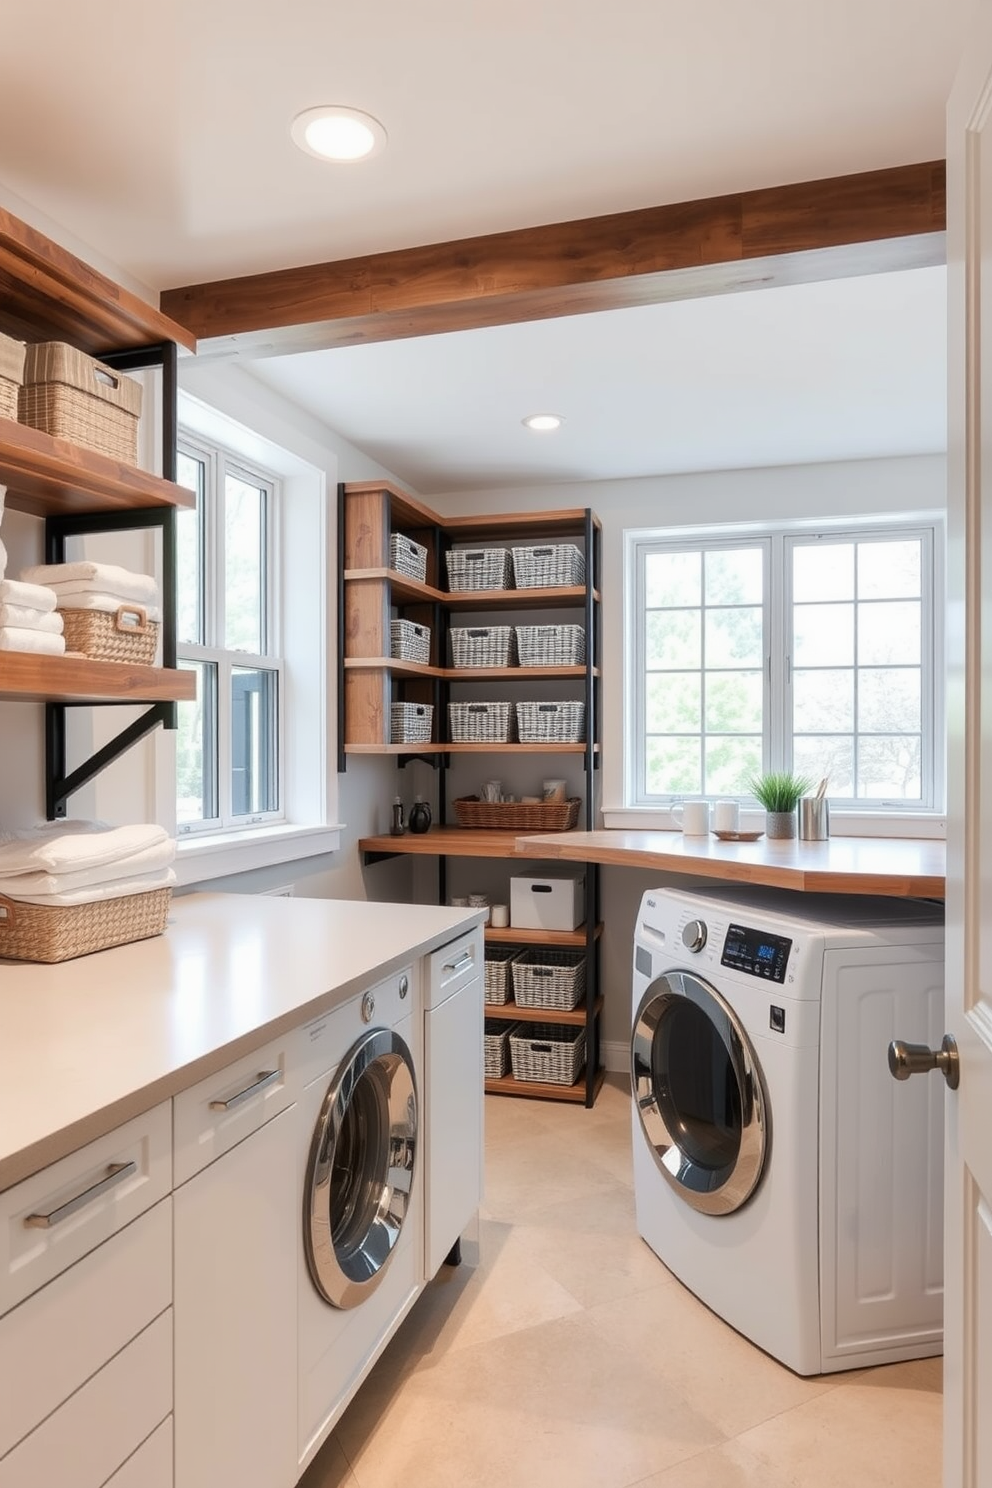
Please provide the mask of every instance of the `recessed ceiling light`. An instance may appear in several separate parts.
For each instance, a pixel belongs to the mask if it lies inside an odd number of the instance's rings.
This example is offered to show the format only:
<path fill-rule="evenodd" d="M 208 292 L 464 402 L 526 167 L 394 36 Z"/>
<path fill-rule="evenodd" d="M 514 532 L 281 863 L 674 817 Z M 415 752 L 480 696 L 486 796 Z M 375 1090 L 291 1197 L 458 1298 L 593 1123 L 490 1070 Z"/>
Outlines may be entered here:
<path fill-rule="evenodd" d="M 303 150 L 321 159 L 341 163 L 349 163 L 367 159 L 384 148 L 387 138 L 385 130 L 378 120 L 363 112 L 344 106 L 320 106 L 303 111 L 294 119 L 291 130 L 293 140 Z"/>
<path fill-rule="evenodd" d="M 561 416 L 553 414 L 536 414 L 523 418 L 522 423 L 529 429 L 540 432 L 557 430 L 565 420 Z"/>

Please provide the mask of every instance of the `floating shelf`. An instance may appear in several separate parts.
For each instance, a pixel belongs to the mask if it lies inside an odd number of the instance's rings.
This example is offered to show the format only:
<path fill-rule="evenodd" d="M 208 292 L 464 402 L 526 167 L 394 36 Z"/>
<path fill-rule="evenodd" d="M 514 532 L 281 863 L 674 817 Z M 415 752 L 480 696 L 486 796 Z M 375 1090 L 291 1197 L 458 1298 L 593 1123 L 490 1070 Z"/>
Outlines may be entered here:
<path fill-rule="evenodd" d="M 385 657 L 345 657 L 344 663 L 345 670 L 383 671 L 395 675 L 409 675 L 440 678 L 455 682 L 517 681 L 562 680 L 583 680 L 587 674 L 584 666 L 537 667 L 478 667 L 464 668 L 442 667 Z M 592 675 L 600 676 L 599 668 L 592 668 Z"/>
<path fill-rule="evenodd" d="M 487 943 L 497 944 L 554 946 L 581 949 L 586 946 L 586 932 L 584 927 L 571 931 L 559 931 L 504 928 L 495 928 L 490 926 L 485 928 L 485 939 Z M 603 926 L 601 922 L 595 927 L 595 938 L 602 936 Z"/>
<path fill-rule="evenodd" d="M 190 671 L 95 660 L 73 655 L 54 656 L 23 652 L 1 651 L 0 656 L 0 698 L 7 701 L 100 702 L 148 703 L 166 701 L 190 701 L 195 699 L 196 674 Z"/>
<path fill-rule="evenodd" d="M 528 853 L 516 849 L 518 834 L 513 831 L 470 829 L 446 826 L 433 828 L 425 834 L 405 834 L 399 837 L 384 834 L 360 839 L 357 847 L 364 854 L 393 854 L 427 856 L 434 855 L 497 858 L 526 858 Z"/>
<path fill-rule="evenodd" d="M 8 419 L 0 419 L 0 483 L 7 486 L 6 506 L 41 517 L 168 507 L 195 508 L 195 493 L 153 474 Z"/>
<path fill-rule="evenodd" d="M 485 1004 L 484 1015 L 487 1019 L 492 1018 L 510 1021 L 539 1022 L 583 1026 L 586 1021 L 586 1008 L 584 998 L 575 1009 L 566 1011 L 518 1007 L 512 1000 L 505 1004 Z M 594 1005 L 594 1015 L 598 1016 L 602 1010 L 604 1002 L 603 996 L 598 996 Z"/>

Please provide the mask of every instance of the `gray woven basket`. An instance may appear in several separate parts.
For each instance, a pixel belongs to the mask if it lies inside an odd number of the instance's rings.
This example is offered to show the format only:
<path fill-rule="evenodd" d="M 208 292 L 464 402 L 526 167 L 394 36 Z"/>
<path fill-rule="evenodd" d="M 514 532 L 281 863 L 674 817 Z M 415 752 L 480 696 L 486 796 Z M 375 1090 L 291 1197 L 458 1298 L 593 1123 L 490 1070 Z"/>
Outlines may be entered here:
<path fill-rule="evenodd" d="M 427 548 L 419 544 L 404 534 L 394 533 L 390 539 L 390 563 L 392 569 L 422 583 L 426 581 Z"/>
<path fill-rule="evenodd" d="M 485 1019 L 484 1024 L 484 1078 L 493 1079 L 503 1078 L 509 1071 L 510 1063 L 509 1040 L 514 1031 L 523 1026 L 519 1023 L 509 1022 L 498 1019 Z"/>
<path fill-rule="evenodd" d="M 584 627 L 576 624 L 523 625 L 515 627 L 519 665 L 526 667 L 545 667 L 575 665 L 582 665 L 586 658 L 586 636 Z"/>
<path fill-rule="evenodd" d="M 431 628 L 403 619 L 390 620 L 390 655 L 392 659 L 405 660 L 418 663 L 430 664 Z"/>
<path fill-rule="evenodd" d="M 517 588 L 572 586 L 582 585 L 585 581 L 585 559 L 580 549 L 573 544 L 559 544 L 536 547 L 512 548 L 514 580 Z"/>
<path fill-rule="evenodd" d="M 453 592 L 468 592 L 480 590 L 503 590 L 512 587 L 512 561 L 510 551 L 505 548 L 452 549 L 446 553 L 446 559 L 449 590 Z"/>
<path fill-rule="evenodd" d="M 505 701 L 493 702 L 458 702 L 448 704 L 449 736 L 451 742 L 508 743 L 515 739 L 515 716 L 513 704 Z"/>
<path fill-rule="evenodd" d="M 402 702 L 393 702 L 390 708 L 390 742 L 395 744 L 416 743 L 426 743 L 431 741 L 433 717 L 433 709 L 431 705 Z"/>
<path fill-rule="evenodd" d="M 487 1004 L 504 1005 L 510 1000 L 512 992 L 511 965 L 521 953 L 517 950 L 486 946 L 484 958 L 484 999 Z"/>
<path fill-rule="evenodd" d="M 586 968 L 584 952 L 578 951 L 541 949 L 523 952 L 513 963 L 511 969 L 514 1000 L 521 1007 L 569 1012 L 580 1002 L 585 989 Z"/>
<path fill-rule="evenodd" d="M 584 741 L 585 727 L 585 703 L 559 701 L 555 702 L 518 702 L 516 706 L 518 735 L 520 743 L 540 743 L 544 742 L 575 743 Z"/>
<path fill-rule="evenodd" d="M 585 1060 L 586 1046 L 586 1030 L 557 1024 L 530 1023 L 515 1025 L 509 1037 L 513 1077 L 522 1081 L 572 1086 L 578 1078 Z"/>
<path fill-rule="evenodd" d="M 514 664 L 515 658 L 514 627 L 510 626 L 489 626 L 485 627 L 455 627 L 450 630 L 452 663 L 455 668 L 484 667 L 506 667 Z"/>

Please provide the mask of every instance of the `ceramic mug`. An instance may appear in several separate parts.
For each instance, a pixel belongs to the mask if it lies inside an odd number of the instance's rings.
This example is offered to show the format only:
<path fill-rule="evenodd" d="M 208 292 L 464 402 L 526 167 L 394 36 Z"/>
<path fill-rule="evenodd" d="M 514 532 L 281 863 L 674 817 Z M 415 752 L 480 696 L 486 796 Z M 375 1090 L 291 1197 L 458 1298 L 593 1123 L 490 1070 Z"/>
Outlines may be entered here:
<path fill-rule="evenodd" d="M 493 928 L 505 928 L 509 926 L 509 909 L 507 905 L 503 904 L 494 904 L 491 908 L 490 922 Z"/>
<path fill-rule="evenodd" d="M 685 836 L 704 836 L 710 833 L 710 811 L 708 802 L 695 800 L 677 803 L 671 807 L 672 818 Z"/>
<path fill-rule="evenodd" d="M 738 801 L 721 800 L 714 803 L 713 808 L 713 827 L 716 832 L 735 832 L 739 831 L 740 814 Z"/>

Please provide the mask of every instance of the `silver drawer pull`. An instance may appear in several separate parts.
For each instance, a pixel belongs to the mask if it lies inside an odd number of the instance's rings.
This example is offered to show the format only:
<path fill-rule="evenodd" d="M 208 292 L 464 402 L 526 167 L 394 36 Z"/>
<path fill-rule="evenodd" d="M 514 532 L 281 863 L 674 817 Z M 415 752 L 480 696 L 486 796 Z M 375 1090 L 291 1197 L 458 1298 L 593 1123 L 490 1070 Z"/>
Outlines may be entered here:
<path fill-rule="evenodd" d="M 444 964 L 442 970 L 446 973 L 455 973 L 473 962 L 474 956 L 472 950 L 465 950 L 455 962 Z"/>
<path fill-rule="evenodd" d="M 25 1217 L 23 1224 L 27 1227 L 46 1229 L 56 1226 L 88 1204 L 137 1172 L 137 1164 L 134 1160 L 123 1163 L 111 1164 L 108 1168 L 105 1176 L 66 1202 L 45 1213 L 33 1213 Z"/>
<path fill-rule="evenodd" d="M 216 1111 L 228 1111 L 271 1084 L 281 1076 L 281 1069 L 277 1069 L 261 1072 L 253 1082 L 229 1098 L 224 1100 L 218 1099 L 209 1101 L 209 1109 Z"/>

